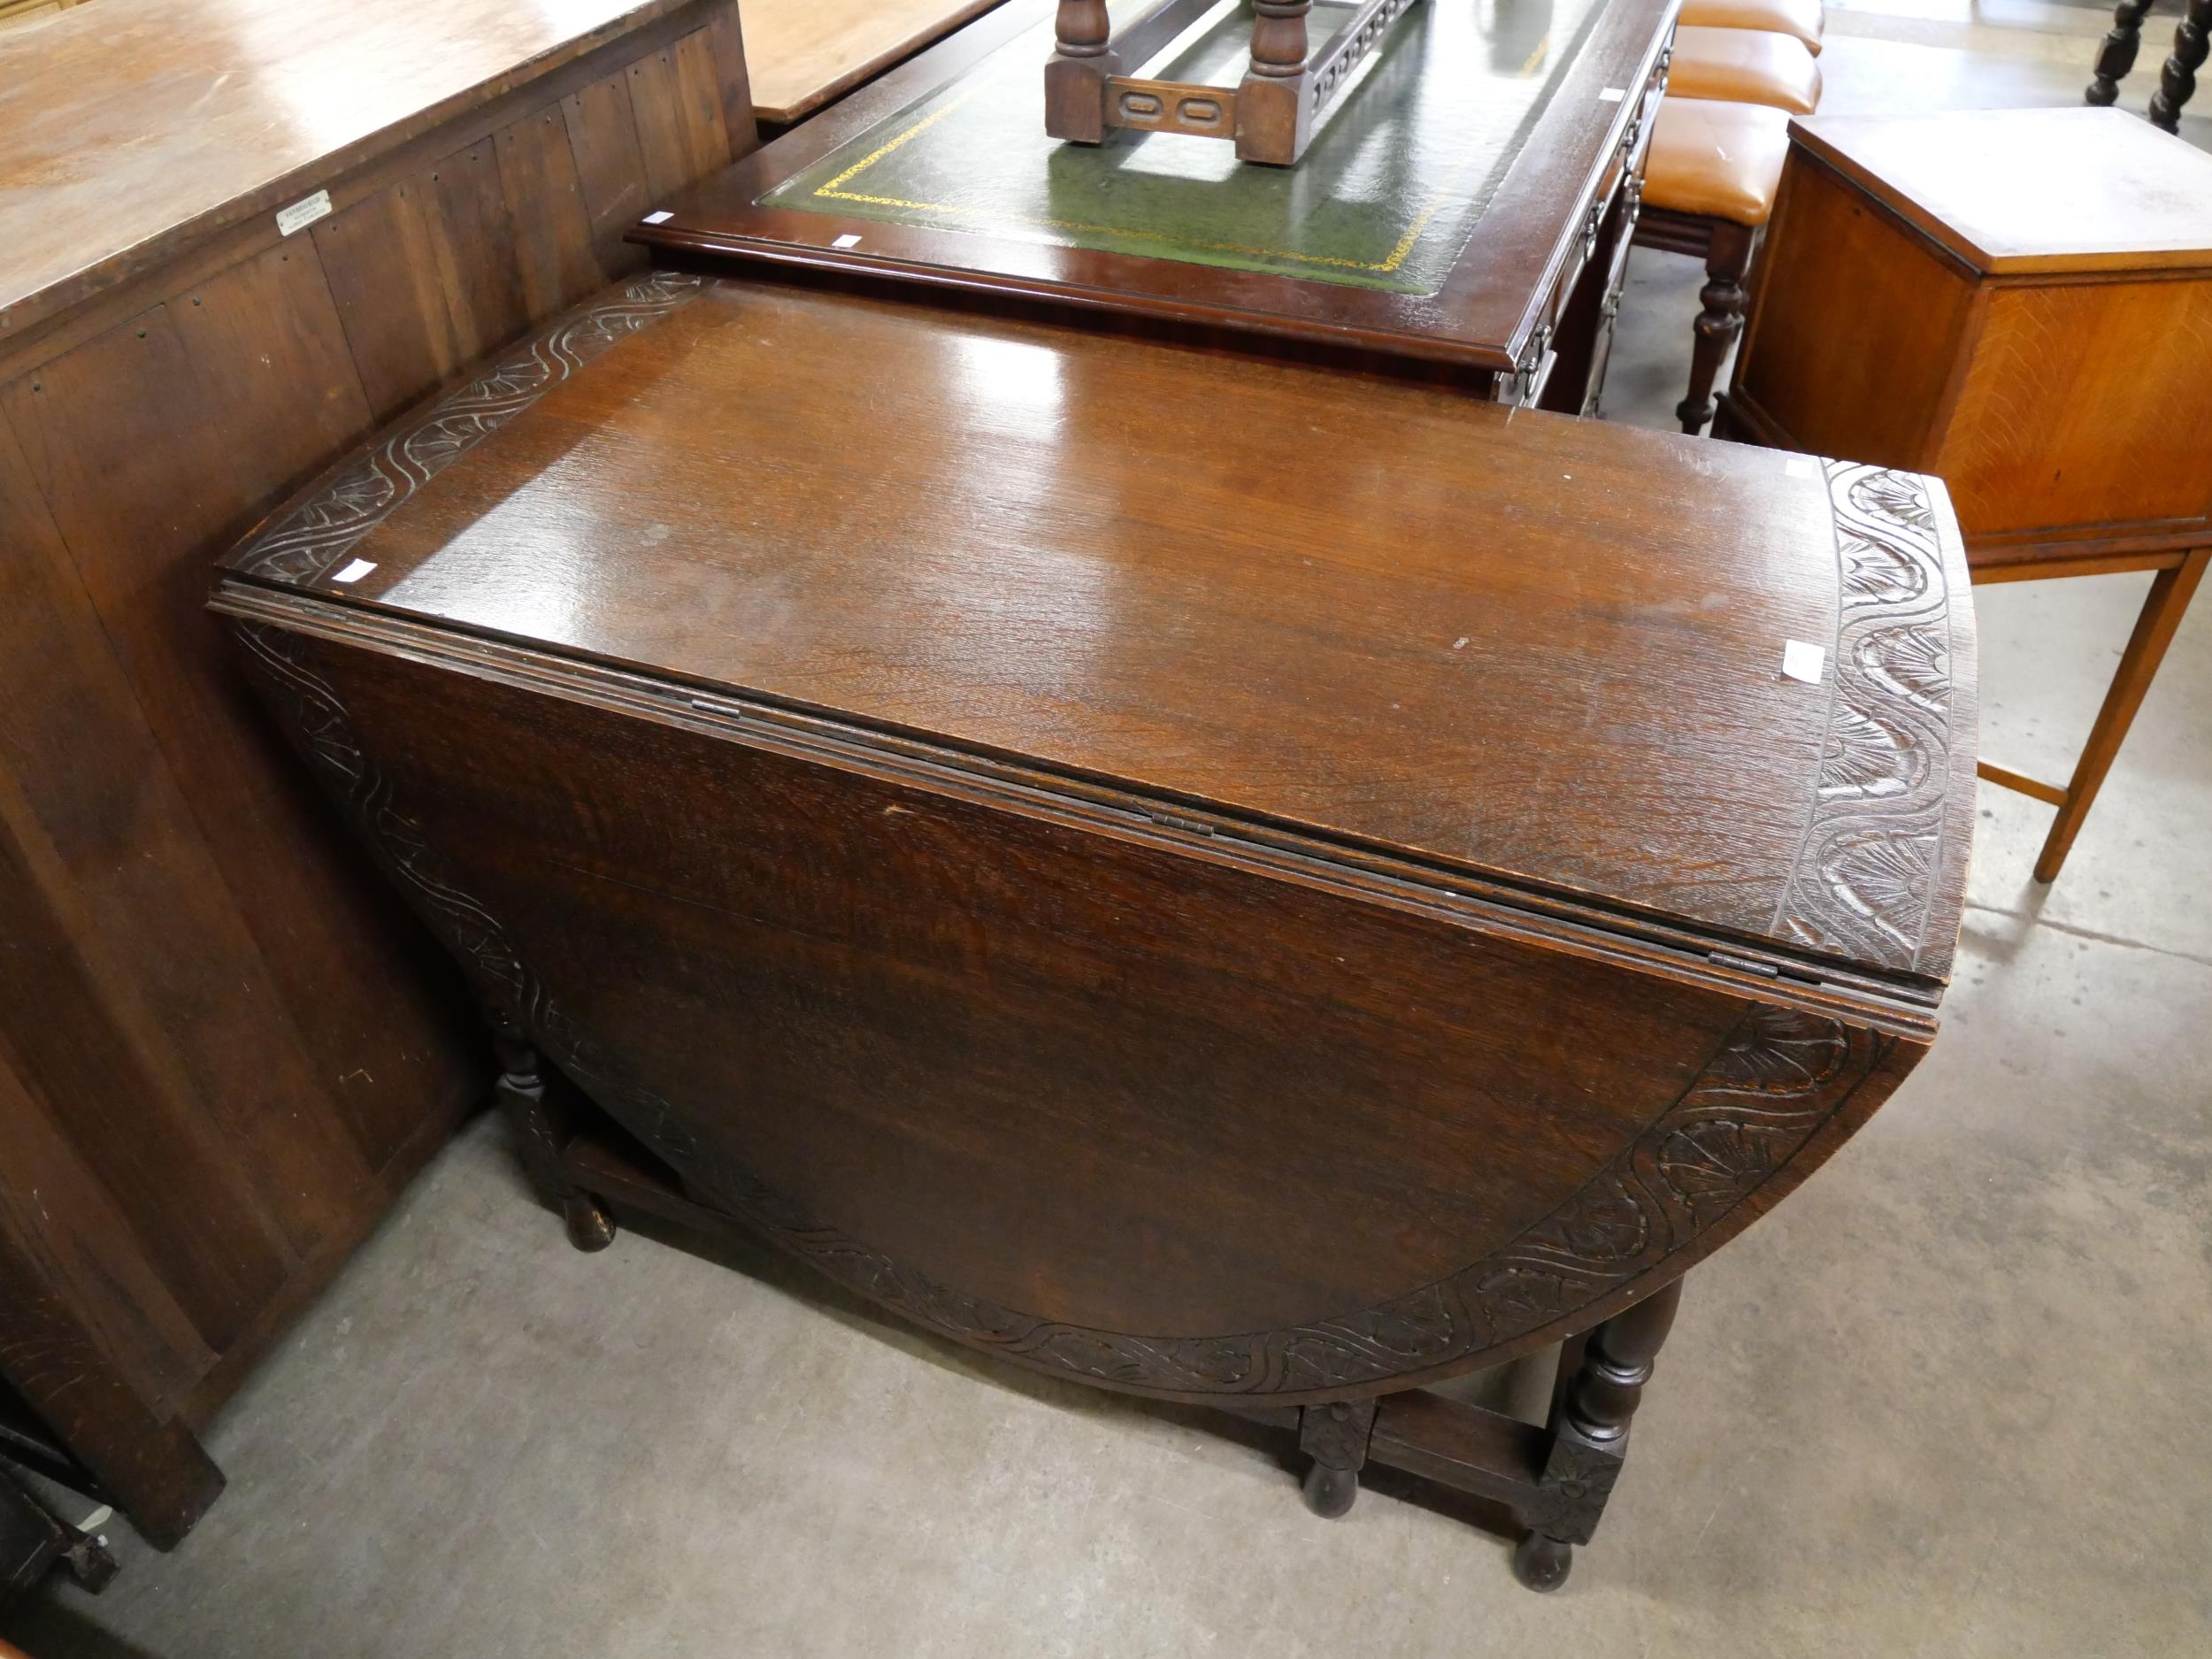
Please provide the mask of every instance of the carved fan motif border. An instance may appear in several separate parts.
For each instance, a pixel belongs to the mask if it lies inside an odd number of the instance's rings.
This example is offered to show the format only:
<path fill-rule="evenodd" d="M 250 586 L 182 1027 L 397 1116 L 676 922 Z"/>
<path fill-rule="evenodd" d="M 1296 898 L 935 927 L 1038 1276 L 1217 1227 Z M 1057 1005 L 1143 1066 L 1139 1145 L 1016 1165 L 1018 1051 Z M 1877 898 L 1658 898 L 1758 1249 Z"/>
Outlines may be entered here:
<path fill-rule="evenodd" d="M 803 1213 L 721 1155 L 693 1114 L 633 1080 L 574 1023 L 519 956 L 496 918 L 459 887 L 418 823 L 396 805 L 388 780 L 362 748 L 337 693 L 301 659 L 302 639 L 287 629 L 243 620 L 233 624 L 254 677 L 299 749 L 365 838 L 373 855 L 466 971 L 480 997 L 683 1179 L 694 1195 L 757 1229 L 835 1279 L 928 1328 L 1048 1371 L 1164 1394 L 1270 1396 L 1369 1386 L 1463 1362 L 1578 1312 L 1663 1263 L 1717 1223 L 1793 1158 L 1880 1064 L 1893 1039 L 1831 1018 L 1754 1002 L 1688 1088 L 1641 1131 L 1633 1145 L 1551 1215 L 1510 1243 L 1460 1271 L 1374 1308 L 1283 1329 L 1195 1338 L 1124 1333 L 1075 1326 L 974 1298 Z"/>
<path fill-rule="evenodd" d="M 383 519 L 451 464 L 623 338 L 649 327 L 698 297 L 702 278 L 659 271 L 627 286 L 620 296 L 564 314 L 496 357 L 484 373 L 398 426 L 340 466 L 305 496 L 252 535 L 227 561 L 230 568 L 244 575 L 296 583 L 316 581 L 342 562 Z"/>
<path fill-rule="evenodd" d="M 1916 475 L 1855 463 L 1825 462 L 1836 531 L 1840 604 L 1829 720 L 1801 851 L 1769 931 L 1820 951 L 1909 970 L 1917 966 L 1925 944 L 1941 863 L 1952 766 L 1950 599 L 1935 509 L 1925 481 Z"/>

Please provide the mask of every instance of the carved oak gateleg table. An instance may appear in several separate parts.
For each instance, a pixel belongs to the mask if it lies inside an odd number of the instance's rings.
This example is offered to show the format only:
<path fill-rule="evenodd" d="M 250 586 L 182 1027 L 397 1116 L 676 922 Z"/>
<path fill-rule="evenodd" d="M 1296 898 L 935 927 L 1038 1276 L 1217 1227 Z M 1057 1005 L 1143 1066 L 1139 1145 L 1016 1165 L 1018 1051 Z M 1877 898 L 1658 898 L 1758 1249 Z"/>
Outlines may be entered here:
<path fill-rule="evenodd" d="M 1240 1412 L 1297 1432 L 1313 1509 L 1340 1515 L 1375 1463 L 1502 1500 L 1519 1517 L 1524 1581 L 1556 1586 L 1602 1512 L 1685 1271 L 1781 1199 L 1862 1125 L 1927 1049 L 1953 953 L 1971 818 L 1974 645 L 1960 542 L 1940 484 L 1917 477 L 1495 408 L 1438 390 L 869 298 L 664 274 L 565 319 L 382 434 L 241 544 L 215 597 L 267 703 L 375 858 L 466 971 L 502 1041 L 504 1101 L 532 1174 L 582 1248 L 605 1246 L 623 1208 L 763 1236 L 922 1328 L 1050 1376 Z M 1460 1404 L 1430 1386 L 1564 1341 L 1571 1359 L 1546 1425 Z M 1330 465 L 1284 472 L 1272 446 L 1295 430 Z M 1266 476 L 1271 513 L 1240 511 Z"/>

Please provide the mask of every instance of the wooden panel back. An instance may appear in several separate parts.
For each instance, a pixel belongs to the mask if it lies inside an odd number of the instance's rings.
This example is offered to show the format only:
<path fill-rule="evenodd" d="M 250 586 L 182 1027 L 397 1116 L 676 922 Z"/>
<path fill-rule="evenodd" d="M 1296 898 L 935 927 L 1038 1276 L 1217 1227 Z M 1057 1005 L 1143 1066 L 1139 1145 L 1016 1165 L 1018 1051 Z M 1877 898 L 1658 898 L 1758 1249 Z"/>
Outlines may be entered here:
<path fill-rule="evenodd" d="M 1930 440 L 1969 326 L 1973 288 L 1970 277 L 1897 220 L 1877 210 L 1837 175 L 1793 149 L 1754 280 L 1755 295 L 1733 381 L 1803 449 L 1848 459 L 1929 471 Z"/>
<path fill-rule="evenodd" d="M 2071 526 L 2206 519 L 2212 508 L 2212 280 L 2199 277 L 1993 288 L 1964 384 L 1932 458 L 1932 467 L 1949 481 L 1962 526 L 1970 537 Z"/>

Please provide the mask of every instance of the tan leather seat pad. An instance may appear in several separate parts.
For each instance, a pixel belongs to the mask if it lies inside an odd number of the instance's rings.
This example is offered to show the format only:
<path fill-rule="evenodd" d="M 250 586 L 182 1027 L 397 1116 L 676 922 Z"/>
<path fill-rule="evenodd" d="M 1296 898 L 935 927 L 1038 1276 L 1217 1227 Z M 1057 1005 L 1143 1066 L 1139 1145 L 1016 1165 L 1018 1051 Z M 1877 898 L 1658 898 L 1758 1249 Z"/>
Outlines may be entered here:
<path fill-rule="evenodd" d="M 1770 213 L 1788 146 L 1789 113 L 1760 105 L 1677 98 L 1671 95 L 1663 99 L 1649 148 L 1642 200 L 1649 206 L 1689 214 L 1721 218 L 1748 226 L 1763 226 Z"/>
<path fill-rule="evenodd" d="M 1688 27 L 1677 29 L 1667 96 L 1760 104 L 1801 115 L 1814 113 L 1818 105 L 1822 82 L 1819 65 L 1803 43 L 1792 35 L 1746 29 Z"/>
<path fill-rule="evenodd" d="M 1679 26 L 1760 30 L 1793 35 L 1816 55 L 1820 50 L 1825 15 L 1820 0 L 1685 0 L 1678 19 Z"/>

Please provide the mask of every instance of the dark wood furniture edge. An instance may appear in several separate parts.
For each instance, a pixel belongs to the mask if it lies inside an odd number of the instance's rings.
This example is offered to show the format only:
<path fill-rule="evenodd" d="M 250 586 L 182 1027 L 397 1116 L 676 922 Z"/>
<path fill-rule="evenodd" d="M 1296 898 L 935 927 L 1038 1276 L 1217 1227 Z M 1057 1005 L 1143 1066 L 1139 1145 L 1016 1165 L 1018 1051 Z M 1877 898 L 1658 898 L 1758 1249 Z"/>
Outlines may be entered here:
<path fill-rule="evenodd" d="M 1249 285 L 1263 298 L 1234 303 L 1158 291 L 1158 265 L 1202 272 L 1211 268 L 1100 250 L 1073 250 L 1098 279 L 1048 278 L 978 269 L 903 251 L 879 251 L 884 242 L 950 250 L 995 241 L 987 235 L 763 208 L 753 211 L 802 219 L 825 233 L 818 245 L 692 229 L 681 222 L 707 191 L 727 191 L 748 205 L 878 122 L 926 96 L 1049 15 L 1010 0 L 998 10 L 949 37 L 841 104 L 674 199 L 669 222 L 635 227 L 629 239 L 664 255 L 710 262 L 740 259 L 793 271 L 841 273 L 921 288 L 1020 298 L 1365 349 L 1507 374 L 1519 371 L 1553 291 L 1564 277 L 1584 231 L 1580 223 L 1555 227 L 1540 209 L 1532 178 L 1538 168 L 1581 165 L 1584 196 L 1602 182 L 1641 110 L 1641 93 L 1665 58 L 1679 0 L 1665 0 L 1660 25 L 1642 48 L 1624 95 L 1606 123 L 1568 127 L 1566 142 L 1547 142 L 1547 127 L 1561 121 L 1578 91 L 1597 108 L 1603 74 L 1586 48 L 1497 188 L 1469 244 L 1547 248 L 1542 271 L 1497 342 L 1464 343 L 1392 319 L 1400 307 L 1427 312 L 1470 295 L 1465 259 L 1457 260 L 1435 294 L 1409 296 L 1329 284 L 1331 310 L 1355 314 L 1352 321 L 1330 321 L 1286 305 L 1313 283 L 1270 273 L 1213 272 L 1207 280 Z M 828 246 L 835 232 L 857 227 L 861 246 L 844 250 Z"/>
<path fill-rule="evenodd" d="M 222 563 L 232 577 L 290 593 L 326 574 L 416 489 L 601 352 L 696 298 L 705 278 L 660 271 L 562 314 L 381 428 L 365 446 L 311 482 L 249 534 Z M 1462 895 L 1710 961 L 1717 938 L 1769 978 L 1786 978 L 1798 995 L 1828 987 L 1846 997 L 1932 1007 L 1941 978 L 1920 972 L 1916 947 L 1895 961 L 1897 945 L 1873 941 L 1890 955 L 1891 975 L 1864 972 L 1841 964 L 1815 935 L 1855 931 L 1860 915 L 1881 915 L 1882 903 L 1844 892 L 1821 849 L 1852 831 L 1849 795 L 1814 794 L 1803 850 L 1770 933 L 1686 927 L 1636 909 L 1443 858 L 1417 863 L 1368 848 L 1357 840 L 1182 795 L 1159 798 L 1228 843 L 1277 847 L 1303 857 L 1359 864 L 1390 877 Z M 1839 525 L 1855 513 L 1863 530 L 1879 530 L 1893 560 L 1916 565 L 1941 590 L 1948 577 L 1947 549 L 1957 536 L 1947 511 L 1914 475 L 1831 465 L 1830 490 Z M 1944 764 L 1928 767 L 1904 796 L 1874 805 L 1876 818 L 1897 818 L 1900 808 L 1943 810 L 1945 789 L 1957 790 L 1947 721 L 1915 734 L 1941 746 Z M 1855 600 L 1838 574 L 1847 626 L 1877 646 L 1892 638 L 1913 645 L 1912 630 L 1887 626 L 1881 608 L 1897 598 L 1862 591 Z M 915 745 L 934 763 L 987 772 L 1007 758 L 968 748 L 947 749 L 935 734 L 868 727 L 872 742 Z M 1117 811 L 1143 810 L 1108 781 L 1022 768 L 1021 783 L 1077 799 L 1110 800 Z M 1839 659 L 1832 697 L 1847 683 L 1871 682 L 1863 666 Z M 762 695 L 759 709 L 818 721 L 821 712 Z M 334 593 L 319 600 L 380 615 L 382 608 Z M 1779 933 L 1788 909 L 1801 950 Z M 1891 673 L 1909 677 L 1912 664 L 1898 661 Z M 1932 866 L 1923 902 L 1939 886 Z M 861 727 L 833 722 L 848 737 Z"/>
<path fill-rule="evenodd" d="M 731 0 L 643 0 L 623 24 L 596 30 L 424 111 L 176 227 L 171 233 L 123 250 L 0 310 L 0 383 L 283 239 L 274 225 L 274 211 L 320 188 L 328 189 L 338 212 L 444 155 L 488 136 L 518 118 L 590 83 L 613 63 L 671 43 L 709 24 Z M 755 142 L 750 111 L 730 132 L 733 148 Z"/>

